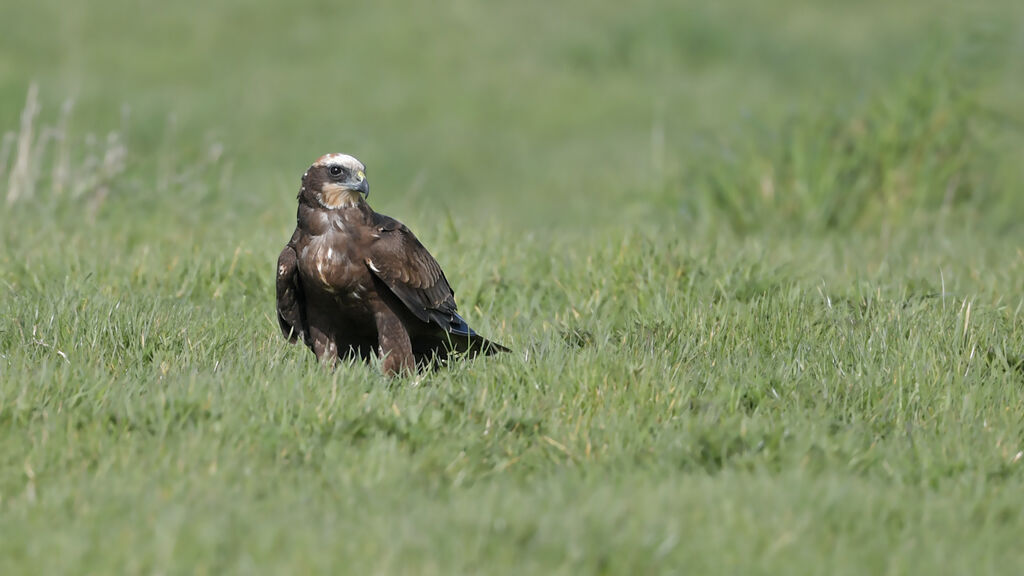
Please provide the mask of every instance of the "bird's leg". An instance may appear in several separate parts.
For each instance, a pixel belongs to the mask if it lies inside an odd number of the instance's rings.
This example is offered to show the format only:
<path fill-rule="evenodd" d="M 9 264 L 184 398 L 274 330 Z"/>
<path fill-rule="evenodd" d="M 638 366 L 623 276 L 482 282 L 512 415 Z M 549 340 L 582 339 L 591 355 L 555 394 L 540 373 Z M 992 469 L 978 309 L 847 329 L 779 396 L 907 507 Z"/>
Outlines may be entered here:
<path fill-rule="evenodd" d="M 379 352 L 382 357 L 382 370 L 386 375 L 393 376 L 401 374 L 412 374 L 415 370 L 415 361 L 408 332 L 397 315 L 389 309 L 376 312 L 375 318 L 378 334 Z"/>
<path fill-rule="evenodd" d="M 313 351 L 320 362 L 333 367 L 337 363 L 338 357 L 338 350 L 333 338 L 328 334 L 316 327 L 311 327 L 310 332 Z"/>

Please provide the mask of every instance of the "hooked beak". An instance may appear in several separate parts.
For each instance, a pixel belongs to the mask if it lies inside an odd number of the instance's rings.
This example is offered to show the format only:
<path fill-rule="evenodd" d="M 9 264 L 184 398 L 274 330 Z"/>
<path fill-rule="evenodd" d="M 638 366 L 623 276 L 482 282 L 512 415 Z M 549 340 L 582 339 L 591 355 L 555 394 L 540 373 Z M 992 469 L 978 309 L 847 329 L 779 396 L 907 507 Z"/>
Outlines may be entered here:
<path fill-rule="evenodd" d="M 355 174 L 355 181 L 347 186 L 350 190 L 358 191 L 364 195 L 364 197 L 368 197 L 370 192 L 368 181 L 363 171 L 361 170 Z"/>

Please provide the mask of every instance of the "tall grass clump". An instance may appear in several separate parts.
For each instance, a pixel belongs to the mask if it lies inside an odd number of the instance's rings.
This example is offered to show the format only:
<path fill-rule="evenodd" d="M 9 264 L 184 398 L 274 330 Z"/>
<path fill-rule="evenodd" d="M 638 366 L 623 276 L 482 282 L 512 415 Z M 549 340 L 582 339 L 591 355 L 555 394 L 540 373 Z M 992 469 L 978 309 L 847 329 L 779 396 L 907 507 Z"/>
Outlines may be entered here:
<path fill-rule="evenodd" d="M 709 159 L 691 170 L 687 178 L 688 197 L 696 212 L 723 217 L 736 231 L 745 232 L 771 225 L 799 231 L 841 231 L 897 227 L 936 216 L 985 213 L 998 216 L 1009 194 L 993 186 L 990 175 L 998 169 L 1000 155 L 991 143 L 999 126 L 981 106 L 976 95 L 951 72 L 930 70 L 906 77 L 858 105 L 794 117 L 775 130 L 755 134 L 745 133 L 740 141 L 718 142 L 704 157 Z"/>

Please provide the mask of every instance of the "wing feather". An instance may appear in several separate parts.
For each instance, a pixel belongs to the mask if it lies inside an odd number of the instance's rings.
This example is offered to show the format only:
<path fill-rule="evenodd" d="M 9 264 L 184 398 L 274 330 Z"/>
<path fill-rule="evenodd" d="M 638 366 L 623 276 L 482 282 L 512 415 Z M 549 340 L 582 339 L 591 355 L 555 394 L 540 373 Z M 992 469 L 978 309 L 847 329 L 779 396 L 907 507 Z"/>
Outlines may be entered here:
<path fill-rule="evenodd" d="M 375 215 L 376 238 L 365 261 L 369 268 L 403 303 L 417 317 L 425 322 L 433 322 L 450 331 L 458 325 L 454 293 L 437 261 L 407 227 L 396 220 L 382 215 Z"/>
<path fill-rule="evenodd" d="M 292 244 L 290 242 L 281 252 L 278 260 L 276 282 L 277 308 L 277 315 L 281 331 L 292 343 L 300 339 L 305 340 L 307 332 L 305 321 L 304 305 L 297 263 L 297 255 Z"/>

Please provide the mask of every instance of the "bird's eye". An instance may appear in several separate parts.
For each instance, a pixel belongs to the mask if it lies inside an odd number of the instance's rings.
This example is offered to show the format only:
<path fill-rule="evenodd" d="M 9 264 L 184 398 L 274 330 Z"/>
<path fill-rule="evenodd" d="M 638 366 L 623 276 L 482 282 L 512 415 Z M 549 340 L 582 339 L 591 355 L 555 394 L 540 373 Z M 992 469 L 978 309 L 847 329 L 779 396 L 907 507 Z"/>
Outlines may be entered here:
<path fill-rule="evenodd" d="M 340 176 L 343 170 L 340 166 L 335 165 L 329 167 L 329 173 L 333 176 Z"/>

